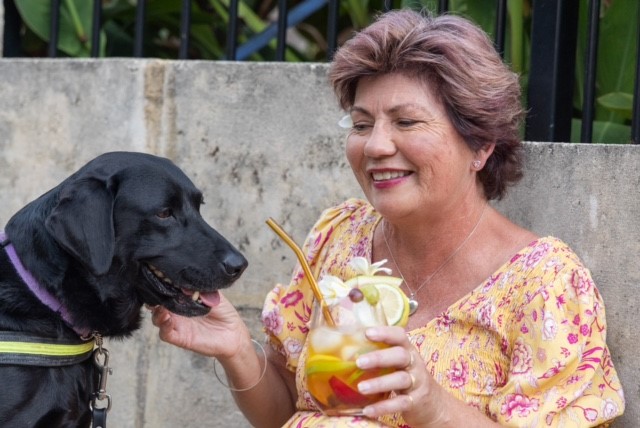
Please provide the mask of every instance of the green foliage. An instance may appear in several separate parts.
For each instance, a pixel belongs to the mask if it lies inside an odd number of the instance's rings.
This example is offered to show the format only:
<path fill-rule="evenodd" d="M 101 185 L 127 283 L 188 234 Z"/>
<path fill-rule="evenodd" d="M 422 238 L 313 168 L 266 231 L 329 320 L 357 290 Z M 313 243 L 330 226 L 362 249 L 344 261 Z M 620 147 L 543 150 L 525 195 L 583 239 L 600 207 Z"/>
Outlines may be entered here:
<path fill-rule="evenodd" d="M 89 57 L 91 50 L 90 42 L 91 20 L 94 2 L 83 0 L 65 0 L 61 3 L 59 40 L 58 45 L 60 50 L 70 56 L 77 57 Z M 39 0 L 16 0 L 15 4 L 28 30 L 43 42 L 48 42 L 50 34 L 50 20 L 51 2 Z M 31 41 L 30 48 L 36 51 L 43 50 L 43 43 L 37 43 L 30 33 L 26 39 Z M 100 52 L 104 52 L 104 34 L 102 34 Z"/>
<path fill-rule="evenodd" d="M 629 142 L 635 66 L 637 51 L 639 0 L 607 0 L 601 5 L 596 91 L 596 118 L 593 135 L 596 142 Z M 229 18 L 229 0 L 192 0 L 189 59 L 225 59 L 225 47 Z M 176 0 L 147 0 L 144 36 L 144 55 L 148 57 L 177 58 L 180 44 L 180 24 L 181 2 Z M 133 52 L 136 2 L 132 0 L 103 0 L 103 18 L 100 41 L 100 56 L 131 56 Z M 504 59 L 520 76 L 525 96 L 528 83 L 532 0 L 508 0 Z M 62 0 L 58 50 L 61 54 L 73 57 L 88 57 L 91 51 L 90 38 L 93 1 L 87 0 Z M 327 57 L 327 8 L 323 7 L 287 33 L 286 61 L 325 61 Z M 42 0 L 14 0 L 25 24 L 23 47 L 27 55 L 45 56 L 50 26 L 50 2 Z M 277 0 L 239 0 L 238 42 L 239 46 L 259 35 L 271 25 L 277 14 Z M 342 0 L 339 7 L 338 28 L 338 43 L 342 44 L 358 30 L 369 24 L 384 7 L 384 0 Z M 579 0 L 579 27 L 572 141 L 579 141 L 584 79 L 588 0 Z M 496 8 L 494 0 L 449 0 L 449 12 L 470 18 L 495 39 Z M 435 0 L 391 0 L 391 7 L 398 8 L 428 9 L 436 14 L 439 2 Z M 249 60 L 274 60 L 276 40 L 272 39 L 260 50 L 251 54 Z M 289 0 L 290 11 L 304 0 Z"/>

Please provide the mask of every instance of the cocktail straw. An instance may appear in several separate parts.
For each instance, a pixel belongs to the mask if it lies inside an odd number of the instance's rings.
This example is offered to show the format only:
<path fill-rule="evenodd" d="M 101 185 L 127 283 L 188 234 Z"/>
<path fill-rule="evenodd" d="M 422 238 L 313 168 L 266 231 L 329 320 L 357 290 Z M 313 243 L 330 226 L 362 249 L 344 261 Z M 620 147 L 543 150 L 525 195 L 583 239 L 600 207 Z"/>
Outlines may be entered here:
<path fill-rule="evenodd" d="M 304 254 L 300 248 L 290 236 L 270 217 L 266 222 L 283 241 L 285 241 L 294 252 L 299 260 L 300 264 L 308 279 L 315 297 L 320 304 L 326 322 L 331 326 L 335 326 L 335 323 L 332 317 L 329 309 L 325 301 L 318 285 L 305 258 Z"/>

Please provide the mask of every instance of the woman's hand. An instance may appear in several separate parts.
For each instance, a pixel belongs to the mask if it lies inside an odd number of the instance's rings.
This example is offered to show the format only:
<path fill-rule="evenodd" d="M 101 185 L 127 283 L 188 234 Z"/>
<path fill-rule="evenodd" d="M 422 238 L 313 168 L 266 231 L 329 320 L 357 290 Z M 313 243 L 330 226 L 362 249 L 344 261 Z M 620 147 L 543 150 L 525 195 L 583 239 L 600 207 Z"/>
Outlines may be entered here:
<path fill-rule="evenodd" d="M 395 395 L 388 399 L 366 407 L 364 411 L 365 415 L 372 418 L 376 418 L 383 415 L 401 412 L 406 423 L 415 427 L 421 427 L 438 426 L 447 419 L 447 405 L 452 397 L 442 389 L 427 371 L 424 363 L 418 351 L 409 341 L 404 330 L 399 327 L 375 327 L 367 329 L 366 333 L 368 338 L 373 341 L 385 342 L 392 347 L 368 353 L 358 358 L 357 364 L 360 369 L 369 369 L 379 367 L 391 367 L 397 369 L 395 372 L 359 383 L 358 387 L 361 393 L 366 394 L 387 391 L 396 391 Z"/>
<path fill-rule="evenodd" d="M 219 304 L 211 309 L 205 316 L 197 317 L 185 317 L 170 312 L 163 307 L 157 306 L 151 308 L 153 324 L 159 328 L 159 337 L 164 341 L 173 345 L 199 353 L 206 356 L 217 357 L 221 359 L 229 358 L 236 354 L 240 348 L 250 343 L 250 334 L 235 308 L 221 293 Z"/>

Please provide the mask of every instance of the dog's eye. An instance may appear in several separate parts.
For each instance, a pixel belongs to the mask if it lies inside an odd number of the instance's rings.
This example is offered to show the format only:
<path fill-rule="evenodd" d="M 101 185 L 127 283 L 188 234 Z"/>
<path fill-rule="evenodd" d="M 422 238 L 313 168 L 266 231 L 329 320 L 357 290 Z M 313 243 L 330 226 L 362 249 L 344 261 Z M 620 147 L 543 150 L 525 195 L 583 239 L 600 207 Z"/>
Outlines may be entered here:
<path fill-rule="evenodd" d="M 171 209 L 169 208 L 165 208 L 157 213 L 156 216 L 161 219 L 166 219 L 172 217 L 173 213 Z"/>

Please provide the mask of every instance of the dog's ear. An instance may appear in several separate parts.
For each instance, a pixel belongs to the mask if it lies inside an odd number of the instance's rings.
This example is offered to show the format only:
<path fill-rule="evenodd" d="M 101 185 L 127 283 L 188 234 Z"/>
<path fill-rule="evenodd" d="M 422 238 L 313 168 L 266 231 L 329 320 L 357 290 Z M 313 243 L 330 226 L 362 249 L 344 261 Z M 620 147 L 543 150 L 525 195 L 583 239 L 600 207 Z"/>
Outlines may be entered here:
<path fill-rule="evenodd" d="M 105 274 L 110 268 L 114 254 L 115 240 L 113 221 L 113 212 L 114 198 L 112 193 L 108 188 L 104 180 L 91 177 L 79 177 L 62 185 L 57 203 L 45 221 L 46 229 L 61 246 L 95 275 L 99 276 Z"/>

